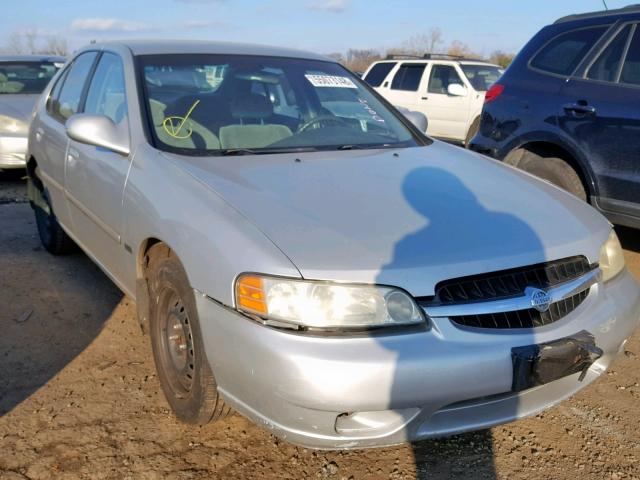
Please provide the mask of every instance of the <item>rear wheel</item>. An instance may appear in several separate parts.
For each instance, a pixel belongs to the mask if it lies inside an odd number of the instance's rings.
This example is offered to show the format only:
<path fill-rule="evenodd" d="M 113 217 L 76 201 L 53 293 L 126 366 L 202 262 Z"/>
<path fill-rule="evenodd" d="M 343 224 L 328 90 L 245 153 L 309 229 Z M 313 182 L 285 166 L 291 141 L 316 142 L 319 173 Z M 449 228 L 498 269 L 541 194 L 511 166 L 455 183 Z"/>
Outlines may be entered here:
<path fill-rule="evenodd" d="M 225 416 L 231 412 L 217 392 L 217 385 L 205 354 L 194 295 L 182 266 L 175 254 L 162 243 L 152 247 L 149 253 L 148 275 L 150 294 L 150 331 L 155 363 L 162 389 L 168 402 L 178 418 L 186 423 L 205 424 Z"/>
<path fill-rule="evenodd" d="M 48 252 L 54 255 L 61 255 L 70 253 L 76 251 L 77 247 L 74 241 L 67 235 L 58 222 L 48 198 L 43 193 L 42 199 L 48 206 L 49 212 L 46 212 L 41 206 L 37 205 L 33 206 L 35 214 L 37 228 L 41 243 Z"/>
<path fill-rule="evenodd" d="M 472 123 L 467 133 L 465 140 L 465 147 L 468 148 L 472 139 L 476 136 L 479 131 L 480 125 L 480 121 L 481 121 L 480 117 L 477 117 Z"/>
<path fill-rule="evenodd" d="M 517 166 L 525 171 L 542 178 L 565 190 L 584 201 L 587 202 L 587 196 L 585 188 L 579 175 L 567 162 L 562 159 L 554 157 L 543 158 L 527 152 Z"/>

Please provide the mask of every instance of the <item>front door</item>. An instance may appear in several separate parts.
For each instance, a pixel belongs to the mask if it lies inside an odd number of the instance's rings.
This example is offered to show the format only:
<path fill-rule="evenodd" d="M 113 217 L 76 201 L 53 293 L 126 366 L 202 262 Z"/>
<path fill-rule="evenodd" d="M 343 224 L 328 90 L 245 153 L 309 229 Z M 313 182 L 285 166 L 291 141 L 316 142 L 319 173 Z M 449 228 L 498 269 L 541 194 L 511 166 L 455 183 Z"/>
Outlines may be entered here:
<path fill-rule="evenodd" d="M 427 65 L 426 63 L 403 63 L 397 68 L 388 88 L 385 88 L 383 95 L 392 105 L 427 114 L 420 98 L 420 92 L 423 81 L 423 78 Z"/>
<path fill-rule="evenodd" d="M 579 78 L 571 78 L 562 89 L 559 119 L 559 126 L 587 153 L 590 165 L 598 182 L 599 194 L 598 204 L 605 210 L 640 217 L 640 25 L 625 25 Z"/>
<path fill-rule="evenodd" d="M 465 96 L 458 96 L 450 95 L 448 91 L 449 85 L 455 84 L 466 86 L 453 65 L 433 64 L 430 70 L 428 84 L 422 99 L 424 110 L 428 115 L 429 126 L 428 133 L 433 136 L 460 141 L 464 141 L 467 133 L 467 123 L 471 101 L 469 89 Z"/>
<path fill-rule="evenodd" d="M 76 237 L 112 277 L 122 278 L 124 255 L 121 236 L 122 228 L 122 197 L 130 162 L 129 158 L 103 148 L 82 144 L 70 139 L 67 155 L 66 179 L 68 202 L 74 226 Z M 100 58 L 88 88 L 82 113 L 104 115 L 113 121 L 119 128 L 128 133 L 129 128 L 125 90 L 123 62 L 119 56 L 105 51 Z"/>

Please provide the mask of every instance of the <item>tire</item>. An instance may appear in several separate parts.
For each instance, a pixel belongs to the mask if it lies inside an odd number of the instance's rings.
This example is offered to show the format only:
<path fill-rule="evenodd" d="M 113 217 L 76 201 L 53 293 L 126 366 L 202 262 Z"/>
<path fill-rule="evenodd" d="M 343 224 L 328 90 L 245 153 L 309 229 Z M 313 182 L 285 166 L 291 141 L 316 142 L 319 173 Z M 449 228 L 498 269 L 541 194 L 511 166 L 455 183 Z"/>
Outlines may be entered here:
<path fill-rule="evenodd" d="M 585 188 L 577 172 L 565 161 L 559 158 L 553 157 L 544 158 L 526 152 L 525 156 L 518 166 L 525 171 L 544 179 L 565 190 L 582 200 L 587 202 L 587 196 Z"/>
<path fill-rule="evenodd" d="M 227 416 L 230 412 L 229 407 L 225 405 L 217 390 L 217 385 L 205 354 L 194 294 L 183 267 L 174 253 L 163 244 L 156 244 L 150 250 L 148 256 L 147 278 L 149 282 L 150 298 L 150 334 L 154 358 L 159 380 L 166 399 L 177 417 L 185 423 L 202 425 Z"/>
<path fill-rule="evenodd" d="M 50 202 L 47 197 L 43 194 L 43 198 L 46 202 L 49 208 L 49 213 L 45 212 L 40 206 L 33 205 L 38 233 L 42 246 L 50 253 L 54 255 L 63 255 L 71 253 L 77 250 L 77 246 L 74 241 L 70 238 L 62 228 L 57 220 Z"/>
<path fill-rule="evenodd" d="M 467 148 L 468 150 L 471 141 L 477 134 L 479 131 L 481 118 L 477 117 L 472 123 L 467 133 L 465 140 L 465 148 Z"/>

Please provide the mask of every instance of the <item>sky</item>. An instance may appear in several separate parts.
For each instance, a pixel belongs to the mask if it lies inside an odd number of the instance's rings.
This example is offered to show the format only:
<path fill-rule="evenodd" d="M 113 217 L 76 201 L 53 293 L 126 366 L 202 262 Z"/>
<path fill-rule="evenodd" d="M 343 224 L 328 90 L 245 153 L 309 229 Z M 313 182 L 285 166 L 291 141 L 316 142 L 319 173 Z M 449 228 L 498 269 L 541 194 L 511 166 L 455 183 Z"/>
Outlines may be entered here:
<path fill-rule="evenodd" d="M 72 51 L 93 40 L 112 40 L 126 38 L 188 38 L 245 42 L 294 47 L 326 54 L 345 51 L 350 48 L 366 48 L 383 49 L 399 46 L 410 37 L 426 33 L 433 28 L 440 28 L 445 45 L 457 40 L 469 45 L 474 52 L 487 56 L 495 50 L 515 53 L 542 27 L 567 14 L 603 9 L 603 0 L 458 0 L 454 1 L 412 0 L 400 1 L 392 0 L 140 0 L 0 0 L 0 5 L 4 4 L 0 18 L 0 49 L 13 31 L 37 30 L 42 36 L 59 35 L 66 38 Z M 628 5 L 632 0 L 605 0 L 610 9 Z"/>

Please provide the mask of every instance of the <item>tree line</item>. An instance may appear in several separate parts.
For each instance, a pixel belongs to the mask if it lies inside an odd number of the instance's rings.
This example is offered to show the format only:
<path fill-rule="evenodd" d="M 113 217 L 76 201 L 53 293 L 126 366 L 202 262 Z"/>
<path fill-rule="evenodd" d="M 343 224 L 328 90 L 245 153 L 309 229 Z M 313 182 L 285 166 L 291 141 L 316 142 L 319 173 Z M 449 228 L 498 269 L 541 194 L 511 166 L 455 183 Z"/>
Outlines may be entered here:
<path fill-rule="evenodd" d="M 425 34 L 416 35 L 402 42 L 399 46 L 385 49 L 349 49 L 344 53 L 332 53 L 328 56 L 338 61 L 354 72 L 363 72 L 375 61 L 382 59 L 391 54 L 401 54 L 421 56 L 426 53 L 445 54 L 470 58 L 482 59 L 482 55 L 475 53 L 470 46 L 458 40 L 454 40 L 449 45 L 445 44 L 442 32 L 439 28 L 433 28 Z M 511 63 L 515 55 L 501 50 L 494 50 L 487 60 L 505 68 Z"/>
<path fill-rule="evenodd" d="M 44 34 L 35 29 L 26 29 L 26 30 L 14 32 L 8 35 L 4 46 L 0 46 L 0 52 L 7 54 L 30 54 L 53 55 L 65 56 L 69 54 L 69 49 L 67 39 L 59 35 L 50 35 Z"/>

